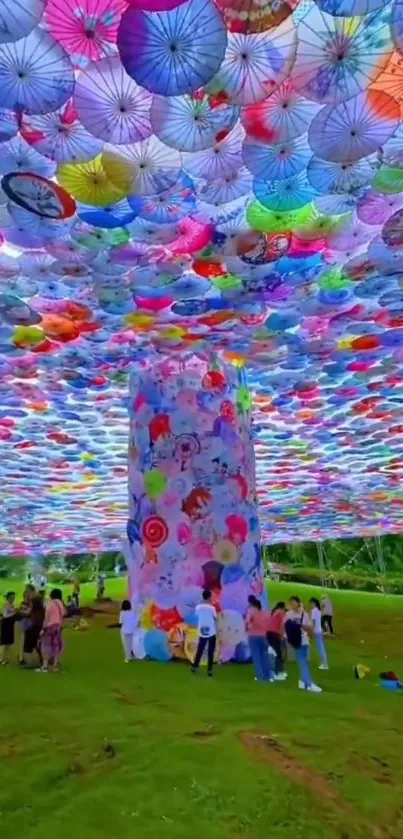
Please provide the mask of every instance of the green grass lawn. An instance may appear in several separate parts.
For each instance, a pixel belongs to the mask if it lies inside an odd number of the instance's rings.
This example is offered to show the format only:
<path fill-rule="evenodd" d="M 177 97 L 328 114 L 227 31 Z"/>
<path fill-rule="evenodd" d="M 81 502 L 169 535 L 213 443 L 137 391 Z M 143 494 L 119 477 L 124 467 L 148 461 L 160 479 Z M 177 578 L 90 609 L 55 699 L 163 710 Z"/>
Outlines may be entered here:
<path fill-rule="evenodd" d="M 178 839 L 237 839 L 290 838 L 295 839 L 403 839 L 403 697 L 378 688 L 377 672 L 388 667 L 402 671 L 403 598 L 335 591 L 337 639 L 328 643 L 331 671 L 319 674 L 324 693 L 318 696 L 297 691 L 295 665 L 290 663 L 287 683 L 255 684 L 250 666 L 222 666 L 211 681 L 201 672 L 192 678 L 186 665 L 140 662 L 124 665 L 118 630 L 108 630 L 101 619 L 95 619 L 86 633 L 65 630 L 66 650 L 63 673 L 50 675 L 22 671 L 13 665 L 0 671 L 0 822 L 3 836 L 16 833 L 27 839 L 93 839 L 97 837 Z M 289 596 L 296 589 L 308 598 L 312 589 L 272 583 L 271 600 Z M 371 667 L 370 677 L 360 682 L 353 679 L 353 665 L 359 661 Z M 125 580 L 107 581 L 110 596 L 123 597 Z M 83 599 L 90 601 L 96 589 L 83 585 Z"/>

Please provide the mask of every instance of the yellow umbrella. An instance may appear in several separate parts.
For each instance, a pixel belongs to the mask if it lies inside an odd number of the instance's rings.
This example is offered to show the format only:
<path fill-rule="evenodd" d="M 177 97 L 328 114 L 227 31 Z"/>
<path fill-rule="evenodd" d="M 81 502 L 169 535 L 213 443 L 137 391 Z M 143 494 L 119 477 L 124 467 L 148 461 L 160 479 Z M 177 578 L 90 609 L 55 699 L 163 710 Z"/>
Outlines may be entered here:
<path fill-rule="evenodd" d="M 60 164 L 57 170 L 57 177 L 59 184 L 65 188 L 69 194 L 81 202 L 94 206 L 106 206 L 121 200 L 129 193 L 122 186 L 110 181 L 103 165 L 101 155 L 90 161 L 76 164 Z"/>

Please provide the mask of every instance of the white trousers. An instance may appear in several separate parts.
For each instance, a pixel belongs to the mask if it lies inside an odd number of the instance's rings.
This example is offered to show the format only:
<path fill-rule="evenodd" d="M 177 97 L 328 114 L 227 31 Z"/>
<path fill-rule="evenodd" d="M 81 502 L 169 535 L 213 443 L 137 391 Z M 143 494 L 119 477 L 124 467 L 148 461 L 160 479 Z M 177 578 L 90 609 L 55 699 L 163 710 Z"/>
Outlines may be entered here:
<path fill-rule="evenodd" d="M 125 659 L 129 659 L 133 657 L 133 634 L 126 634 L 121 632 L 122 643 L 124 651 Z"/>

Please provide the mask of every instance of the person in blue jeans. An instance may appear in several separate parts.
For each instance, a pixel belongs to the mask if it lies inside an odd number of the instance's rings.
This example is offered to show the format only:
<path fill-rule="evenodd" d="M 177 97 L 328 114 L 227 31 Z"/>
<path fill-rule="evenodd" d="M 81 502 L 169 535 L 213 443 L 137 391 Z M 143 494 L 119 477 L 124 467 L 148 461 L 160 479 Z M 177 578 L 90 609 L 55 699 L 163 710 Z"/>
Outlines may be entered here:
<path fill-rule="evenodd" d="M 268 644 L 266 635 L 268 616 L 262 609 L 260 601 L 254 595 L 250 595 L 248 599 L 248 609 L 245 622 L 251 656 L 254 666 L 257 681 L 274 681 L 274 674 L 272 664 L 268 652 Z"/>
<path fill-rule="evenodd" d="M 311 598 L 309 602 L 311 606 L 311 623 L 313 631 L 313 635 L 320 660 L 319 670 L 328 670 L 329 668 L 326 648 L 323 635 L 322 624 L 322 617 L 320 603 L 317 598 Z"/>
<path fill-rule="evenodd" d="M 321 688 L 313 682 L 310 671 L 309 664 L 309 639 L 308 634 L 311 628 L 309 616 L 304 610 L 300 598 L 296 596 L 290 598 L 289 603 L 289 608 L 286 614 L 285 623 L 285 630 L 288 643 L 294 651 L 299 670 L 300 679 L 298 684 L 299 688 L 314 693 L 318 693 L 323 692 Z"/>

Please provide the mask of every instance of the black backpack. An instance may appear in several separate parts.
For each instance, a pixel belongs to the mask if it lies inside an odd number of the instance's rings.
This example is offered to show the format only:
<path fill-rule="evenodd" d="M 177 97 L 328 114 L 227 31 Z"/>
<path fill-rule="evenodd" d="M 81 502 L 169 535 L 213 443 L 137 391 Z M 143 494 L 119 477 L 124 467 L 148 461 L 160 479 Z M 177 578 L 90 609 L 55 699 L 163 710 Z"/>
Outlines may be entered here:
<path fill-rule="evenodd" d="M 285 623 L 285 631 L 288 644 L 294 649 L 300 649 L 302 644 L 302 625 L 304 617 L 304 611 L 301 616 L 301 620 L 297 622 L 289 618 Z"/>

